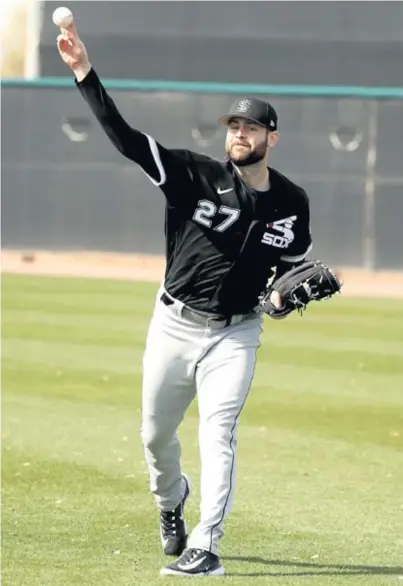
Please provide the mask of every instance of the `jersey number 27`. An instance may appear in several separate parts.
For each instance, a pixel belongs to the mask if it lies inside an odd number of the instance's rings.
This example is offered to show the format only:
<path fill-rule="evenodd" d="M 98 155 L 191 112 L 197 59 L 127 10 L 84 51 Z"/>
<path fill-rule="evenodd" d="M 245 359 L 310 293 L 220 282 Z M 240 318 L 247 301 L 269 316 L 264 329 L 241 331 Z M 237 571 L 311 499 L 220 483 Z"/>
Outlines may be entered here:
<path fill-rule="evenodd" d="M 223 205 L 222 204 L 218 210 L 216 205 L 212 202 L 207 200 L 200 200 L 193 216 L 193 220 L 206 227 L 211 227 L 212 223 L 212 218 L 218 214 L 225 215 L 224 219 L 216 226 L 214 228 L 215 231 L 222 232 L 229 228 L 239 217 L 240 213 L 240 210 Z"/>

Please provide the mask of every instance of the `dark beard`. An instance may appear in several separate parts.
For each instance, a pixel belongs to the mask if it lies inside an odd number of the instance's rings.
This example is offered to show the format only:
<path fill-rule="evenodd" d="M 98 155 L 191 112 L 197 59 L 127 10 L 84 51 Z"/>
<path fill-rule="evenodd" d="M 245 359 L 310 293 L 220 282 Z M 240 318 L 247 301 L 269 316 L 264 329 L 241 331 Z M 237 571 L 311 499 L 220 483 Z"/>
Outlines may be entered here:
<path fill-rule="evenodd" d="M 266 155 L 266 151 L 264 152 L 254 151 L 247 156 L 242 158 L 232 157 L 230 153 L 227 153 L 228 157 L 234 165 L 240 167 L 249 166 L 257 163 L 261 161 Z"/>
<path fill-rule="evenodd" d="M 254 151 L 249 153 L 247 156 L 238 158 L 231 155 L 231 150 L 227 151 L 227 156 L 231 162 L 235 165 L 239 167 L 249 166 L 255 164 L 259 162 L 265 158 L 267 153 L 267 146 L 266 142 L 259 144 Z"/>

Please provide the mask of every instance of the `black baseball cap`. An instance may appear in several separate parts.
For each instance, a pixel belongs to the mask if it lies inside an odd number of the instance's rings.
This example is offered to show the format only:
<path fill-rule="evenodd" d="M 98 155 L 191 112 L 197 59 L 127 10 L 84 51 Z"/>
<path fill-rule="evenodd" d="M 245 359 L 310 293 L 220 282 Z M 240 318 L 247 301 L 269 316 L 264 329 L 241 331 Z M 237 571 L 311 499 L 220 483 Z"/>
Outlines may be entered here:
<path fill-rule="evenodd" d="M 242 98 L 233 103 L 228 113 L 219 119 L 219 123 L 227 126 L 231 119 L 239 117 L 253 121 L 265 127 L 270 131 L 274 131 L 277 130 L 278 117 L 273 107 L 268 103 L 256 98 Z"/>

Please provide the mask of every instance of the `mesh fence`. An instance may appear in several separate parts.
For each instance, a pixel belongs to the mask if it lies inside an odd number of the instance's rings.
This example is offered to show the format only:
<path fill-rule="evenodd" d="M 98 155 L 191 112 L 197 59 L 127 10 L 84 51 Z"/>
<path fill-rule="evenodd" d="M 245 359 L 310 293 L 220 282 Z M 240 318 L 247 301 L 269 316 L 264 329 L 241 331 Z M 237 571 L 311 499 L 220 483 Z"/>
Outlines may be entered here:
<path fill-rule="evenodd" d="M 141 170 L 114 150 L 75 88 L 51 88 L 3 87 L 2 94 L 2 242 L 4 248 L 33 248 L 49 250 L 101 250 L 131 252 L 164 253 L 164 202 L 162 193 L 150 184 Z M 281 138 L 270 164 L 304 187 L 310 196 L 315 255 L 335 265 L 403 269 L 403 231 L 400 226 L 403 215 L 403 157 L 401 144 L 403 133 L 403 101 L 263 96 L 274 104 L 279 114 Z M 236 96 L 181 93 L 115 90 L 110 92 L 124 117 L 135 127 L 148 133 L 167 147 L 186 148 L 221 158 L 223 154 L 224 134 L 215 121 Z"/>

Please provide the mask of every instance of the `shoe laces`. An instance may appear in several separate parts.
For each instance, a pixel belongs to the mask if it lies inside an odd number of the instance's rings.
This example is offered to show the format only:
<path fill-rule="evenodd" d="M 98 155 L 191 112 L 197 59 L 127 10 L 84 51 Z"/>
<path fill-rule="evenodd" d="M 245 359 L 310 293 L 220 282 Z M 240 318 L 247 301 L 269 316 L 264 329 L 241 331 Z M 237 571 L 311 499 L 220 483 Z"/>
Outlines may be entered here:
<path fill-rule="evenodd" d="M 201 549 L 191 548 L 189 548 L 184 551 L 180 559 L 181 564 L 182 563 L 190 563 L 199 556 L 202 551 Z"/>
<path fill-rule="evenodd" d="M 177 532 L 178 528 L 178 522 L 181 522 L 180 508 L 180 507 L 172 511 L 161 511 L 160 514 L 161 523 L 162 531 L 164 537 L 169 536 L 175 536 Z"/>

